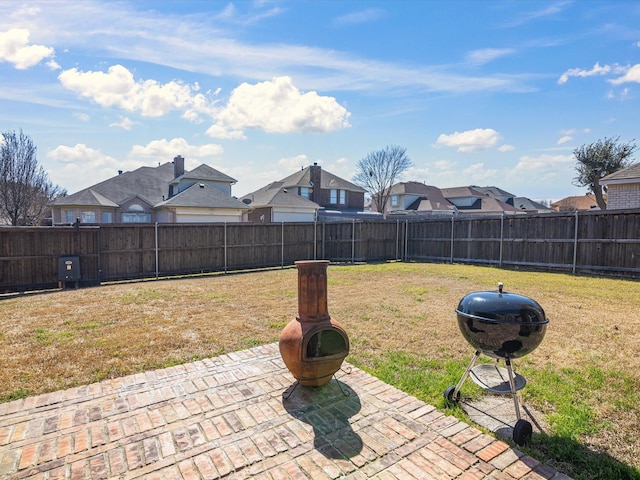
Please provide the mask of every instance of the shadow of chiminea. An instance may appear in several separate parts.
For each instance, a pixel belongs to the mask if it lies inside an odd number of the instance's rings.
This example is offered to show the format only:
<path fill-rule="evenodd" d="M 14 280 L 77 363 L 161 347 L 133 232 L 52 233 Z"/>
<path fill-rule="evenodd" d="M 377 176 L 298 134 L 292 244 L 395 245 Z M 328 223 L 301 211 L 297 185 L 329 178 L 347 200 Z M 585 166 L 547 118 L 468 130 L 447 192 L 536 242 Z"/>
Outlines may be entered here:
<path fill-rule="evenodd" d="M 283 405 L 288 413 L 293 417 L 312 426 L 314 433 L 314 448 L 328 458 L 351 458 L 362 452 L 363 444 L 361 437 L 353 431 L 348 419 L 360 411 L 361 405 L 358 395 L 347 385 L 334 378 L 327 384 L 317 387 L 309 387 L 297 384 L 291 385 L 283 394 Z"/>

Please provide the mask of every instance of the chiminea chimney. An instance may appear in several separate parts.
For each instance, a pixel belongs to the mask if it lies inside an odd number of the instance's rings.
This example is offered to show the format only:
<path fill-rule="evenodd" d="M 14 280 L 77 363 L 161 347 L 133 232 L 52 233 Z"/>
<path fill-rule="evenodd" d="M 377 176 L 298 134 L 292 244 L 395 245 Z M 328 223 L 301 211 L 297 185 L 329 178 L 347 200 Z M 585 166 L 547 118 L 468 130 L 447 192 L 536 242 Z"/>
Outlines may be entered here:
<path fill-rule="evenodd" d="M 177 178 L 185 173 L 184 166 L 184 158 L 179 155 L 175 157 L 173 162 L 174 166 L 174 178 Z"/>
<path fill-rule="evenodd" d="M 321 186 L 321 167 L 315 162 L 310 168 L 310 180 L 312 191 L 310 196 L 310 200 L 319 203 L 321 199 L 321 194 L 320 190 Z"/>

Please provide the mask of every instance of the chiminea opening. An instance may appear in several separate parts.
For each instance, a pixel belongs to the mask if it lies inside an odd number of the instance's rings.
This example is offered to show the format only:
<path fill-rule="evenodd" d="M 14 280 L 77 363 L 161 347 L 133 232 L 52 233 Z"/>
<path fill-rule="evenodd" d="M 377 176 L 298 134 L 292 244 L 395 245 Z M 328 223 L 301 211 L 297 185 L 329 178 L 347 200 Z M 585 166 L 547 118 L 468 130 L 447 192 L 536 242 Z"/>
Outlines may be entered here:
<path fill-rule="evenodd" d="M 349 349 L 348 344 L 348 340 L 338 329 L 325 329 L 323 328 L 307 336 L 306 340 L 306 344 L 303 348 L 306 359 L 310 360 L 338 355 L 343 355 L 343 353 Z"/>
<path fill-rule="evenodd" d="M 295 262 L 298 269 L 298 315 L 281 332 L 279 346 L 282 359 L 289 370 L 300 384 L 308 386 L 319 386 L 328 383 L 341 366 L 344 359 L 349 354 L 349 340 L 347 334 L 339 323 L 330 317 L 327 307 L 327 277 L 326 272 L 329 261 L 325 260 Z"/>

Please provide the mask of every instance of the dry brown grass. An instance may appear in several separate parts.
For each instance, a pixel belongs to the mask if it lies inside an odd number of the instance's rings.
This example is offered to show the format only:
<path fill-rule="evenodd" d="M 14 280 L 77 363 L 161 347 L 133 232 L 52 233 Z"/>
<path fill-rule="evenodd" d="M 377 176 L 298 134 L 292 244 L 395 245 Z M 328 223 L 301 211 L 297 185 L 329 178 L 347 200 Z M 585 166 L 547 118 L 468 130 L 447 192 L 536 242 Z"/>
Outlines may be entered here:
<path fill-rule="evenodd" d="M 0 401 L 47 392 L 183 362 L 277 341 L 281 330 L 297 313 L 297 271 L 293 268 L 270 271 L 122 284 L 3 298 L 0 302 Z M 329 313 L 347 329 L 351 343 L 351 357 L 366 369 L 366 362 L 396 350 L 427 358 L 469 360 L 473 350 L 461 337 L 453 312 L 460 298 L 471 291 L 493 289 L 498 281 L 504 282 L 506 290 L 531 296 L 543 306 L 551 321 L 544 340 L 537 350 L 518 361 L 527 367 L 556 369 L 593 367 L 608 372 L 617 371 L 631 379 L 637 392 L 640 388 L 640 297 L 637 282 L 553 274 L 522 272 L 470 266 L 396 263 L 390 264 L 329 267 Z M 609 453 L 628 464 L 639 466 L 640 444 L 637 439 L 638 409 L 620 408 L 612 398 L 593 399 L 600 415 L 613 426 L 587 440 L 593 447 Z M 538 406 L 552 413 L 550 404 Z"/>

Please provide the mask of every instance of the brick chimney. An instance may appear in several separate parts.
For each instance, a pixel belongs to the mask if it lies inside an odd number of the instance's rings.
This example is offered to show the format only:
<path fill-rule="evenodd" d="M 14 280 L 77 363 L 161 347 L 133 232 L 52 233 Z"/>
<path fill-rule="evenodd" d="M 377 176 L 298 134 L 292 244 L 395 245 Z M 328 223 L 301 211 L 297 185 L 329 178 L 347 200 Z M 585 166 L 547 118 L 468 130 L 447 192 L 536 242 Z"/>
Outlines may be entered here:
<path fill-rule="evenodd" d="M 179 155 L 175 157 L 173 162 L 174 166 L 174 178 L 177 178 L 185 173 L 184 166 L 184 158 Z"/>
<path fill-rule="evenodd" d="M 315 162 L 310 168 L 310 181 L 312 185 L 312 192 L 310 196 L 310 200 L 319 203 L 321 198 L 321 194 L 320 190 L 321 186 L 321 167 Z"/>

